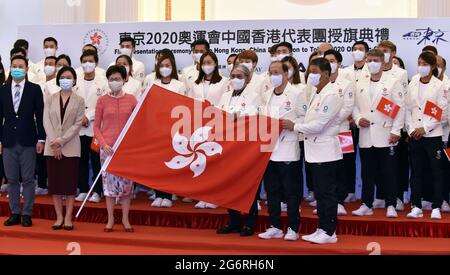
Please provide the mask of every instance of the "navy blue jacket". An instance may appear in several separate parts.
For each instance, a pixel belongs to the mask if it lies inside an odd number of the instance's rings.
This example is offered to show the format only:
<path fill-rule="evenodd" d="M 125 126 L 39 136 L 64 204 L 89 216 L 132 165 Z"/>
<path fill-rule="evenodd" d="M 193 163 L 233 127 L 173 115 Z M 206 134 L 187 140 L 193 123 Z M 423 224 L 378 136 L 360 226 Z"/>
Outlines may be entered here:
<path fill-rule="evenodd" d="M 0 87 L 0 138 L 3 148 L 9 148 L 18 144 L 25 147 L 35 146 L 39 140 L 45 140 L 46 136 L 43 124 L 43 108 L 44 110 L 43 94 L 39 85 L 26 81 L 24 87 L 18 112 L 15 114 L 13 103 L 11 84 L 6 84 Z"/>

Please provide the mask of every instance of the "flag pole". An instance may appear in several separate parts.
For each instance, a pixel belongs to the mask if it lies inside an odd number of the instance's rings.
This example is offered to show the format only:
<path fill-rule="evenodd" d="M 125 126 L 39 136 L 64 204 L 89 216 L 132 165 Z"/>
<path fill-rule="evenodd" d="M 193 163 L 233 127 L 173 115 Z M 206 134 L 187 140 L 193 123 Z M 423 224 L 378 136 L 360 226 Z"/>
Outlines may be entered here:
<path fill-rule="evenodd" d="M 114 151 L 113 155 L 107 157 L 91 187 L 87 195 L 75 216 L 76 220 L 78 218 L 86 203 L 94 189 L 94 188 L 103 172 L 106 171 L 106 170 L 110 163 L 116 151 L 123 139 L 141 107 L 153 85 L 151 85 L 142 96 L 142 100 L 139 101 L 135 109 L 128 120 L 125 126 L 122 130 L 120 134 L 113 147 L 113 151 Z"/>

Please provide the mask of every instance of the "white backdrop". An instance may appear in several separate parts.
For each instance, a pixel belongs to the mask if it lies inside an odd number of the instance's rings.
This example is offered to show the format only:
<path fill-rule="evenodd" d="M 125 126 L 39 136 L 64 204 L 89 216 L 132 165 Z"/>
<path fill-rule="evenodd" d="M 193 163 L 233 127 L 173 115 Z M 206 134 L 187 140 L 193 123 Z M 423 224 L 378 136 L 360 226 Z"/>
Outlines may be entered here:
<path fill-rule="evenodd" d="M 307 62 L 309 54 L 322 43 L 327 42 L 333 44 L 344 56 L 344 66 L 351 64 L 352 60 L 350 54 L 352 44 L 358 40 L 365 40 L 372 48 L 380 41 L 388 39 L 396 43 L 398 47 L 398 55 L 404 59 L 410 75 L 416 74 L 416 62 L 421 49 L 426 45 L 436 45 L 442 56 L 450 58 L 450 49 L 449 45 L 450 37 L 450 18 L 431 18 L 429 19 L 339 19 L 317 20 L 262 20 L 240 21 L 148 22 L 124 23 L 88 24 L 31 26 L 19 26 L 19 38 L 26 38 L 31 42 L 30 57 L 35 62 L 43 59 L 42 42 L 45 37 L 53 36 L 60 42 L 58 54 L 64 53 L 70 55 L 74 66 L 78 66 L 82 45 L 89 43 L 96 43 L 100 50 L 100 66 L 105 67 L 112 62 L 118 54 L 118 46 L 121 36 L 132 36 L 138 41 L 136 58 L 144 62 L 148 73 L 153 70 L 154 56 L 157 50 L 168 48 L 174 51 L 179 69 L 192 63 L 189 43 L 198 38 L 205 38 L 210 41 L 212 50 L 217 53 L 223 70 L 227 55 L 251 48 L 257 51 L 260 59 L 258 68 L 259 72 L 265 71 L 269 63 L 268 47 L 281 41 L 287 41 L 293 43 L 295 57 L 303 64 Z"/>

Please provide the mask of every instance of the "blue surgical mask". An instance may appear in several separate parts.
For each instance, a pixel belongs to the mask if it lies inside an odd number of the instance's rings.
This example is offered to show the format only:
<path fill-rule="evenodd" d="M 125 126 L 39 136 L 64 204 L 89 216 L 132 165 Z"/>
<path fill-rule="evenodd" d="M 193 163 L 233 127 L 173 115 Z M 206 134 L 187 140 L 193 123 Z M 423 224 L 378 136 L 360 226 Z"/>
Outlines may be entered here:
<path fill-rule="evenodd" d="M 59 82 L 61 89 L 65 91 L 71 90 L 73 87 L 73 79 L 60 79 Z"/>
<path fill-rule="evenodd" d="M 20 80 L 25 78 L 26 73 L 24 69 L 20 68 L 12 68 L 11 71 L 11 77 L 15 80 Z"/>

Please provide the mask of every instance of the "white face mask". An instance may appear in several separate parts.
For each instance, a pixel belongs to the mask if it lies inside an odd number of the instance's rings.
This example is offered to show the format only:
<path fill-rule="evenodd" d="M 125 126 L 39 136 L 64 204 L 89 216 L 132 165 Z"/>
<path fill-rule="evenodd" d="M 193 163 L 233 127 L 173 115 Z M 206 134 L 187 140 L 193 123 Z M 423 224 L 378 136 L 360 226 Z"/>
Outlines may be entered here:
<path fill-rule="evenodd" d="M 86 73 L 90 73 L 94 72 L 96 65 L 95 63 L 90 62 L 86 62 L 82 64 L 83 71 Z"/>
<path fill-rule="evenodd" d="M 332 74 L 336 73 L 337 69 L 337 63 L 330 63 L 331 69 L 331 74 Z"/>
<path fill-rule="evenodd" d="M 376 62 L 372 61 L 367 64 L 368 66 L 368 68 L 371 74 L 375 74 L 379 73 L 381 69 L 381 64 L 383 63 L 379 62 Z"/>
<path fill-rule="evenodd" d="M 201 53 L 194 53 L 193 55 L 193 59 L 195 63 L 199 63 L 201 58 L 203 54 Z"/>
<path fill-rule="evenodd" d="M 233 64 L 229 64 L 228 66 L 227 64 L 227 69 L 230 74 L 234 66 Z"/>
<path fill-rule="evenodd" d="M 245 85 L 245 79 L 242 79 L 234 78 L 231 80 L 231 84 L 234 90 L 239 91 L 243 89 Z"/>
<path fill-rule="evenodd" d="M 278 57 L 276 56 L 272 56 L 274 57 L 270 57 L 271 64 L 273 62 L 274 62 L 278 61 Z"/>
<path fill-rule="evenodd" d="M 320 74 L 316 74 L 310 73 L 308 79 L 308 84 L 310 84 L 310 85 L 315 87 L 318 86 L 320 82 L 321 76 Z"/>
<path fill-rule="evenodd" d="M 127 77 L 130 73 L 130 67 L 129 66 L 125 66 L 127 73 Z"/>
<path fill-rule="evenodd" d="M 385 58 L 384 59 L 385 63 L 389 63 L 390 62 L 391 54 L 389 53 L 384 53 Z"/>
<path fill-rule="evenodd" d="M 242 63 L 240 64 L 246 66 L 249 70 L 251 73 L 253 70 L 253 63 Z"/>
<path fill-rule="evenodd" d="M 281 54 L 277 55 L 277 57 L 278 61 L 282 61 L 285 57 L 289 57 L 291 55 L 287 54 Z"/>
<path fill-rule="evenodd" d="M 358 50 L 354 51 L 352 53 L 353 58 L 355 62 L 360 62 L 364 60 L 365 56 L 365 52 Z"/>
<path fill-rule="evenodd" d="M 52 48 L 45 48 L 44 51 L 46 57 L 53 56 L 55 56 L 56 52 L 56 49 Z"/>
<path fill-rule="evenodd" d="M 56 70 L 56 67 L 54 66 L 46 66 L 45 65 L 44 70 L 46 76 L 50 76 L 54 74 Z"/>
<path fill-rule="evenodd" d="M 425 77 L 429 75 L 431 71 L 431 66 L 427 65 L 428 66 L 418 66 L 418 73 L 419 73 L 421 77 Z"/>
<path fill-rule="evenodd" d="M 438 75 L 441 76 L 443 72 L 443 68 L 438 68 Z"/>
<path fill-rule="evenodd" d="M 291 79 L 293 78 L 294 74 L 294 69 L 290 69 L 288 72 L 288 78 Z"/>
<path fill-rule="evenodd" d="M 62 66 L 57 66 L 56 69 L 58 72 L 62 69 Z"/>
<path fill-rule="evenodd" d="M 121 81 L 112 81 L 110 82 L 109 83 L 109 87 L 113 93 L 117 93 L 121 91 L 124 85 L 125 84 Z"/>
<path fill-rule="evenodd" d="M 208 75 L 214 72 L 215 68 L 215 66 L 211 65 L 203 65 L 202 68 L 203 72 L 207 75 Z"/>
<path fill-rule="evenodd" d="M 72 90 L 73 86 L 73 79 L 60 79 L 59 82 L 60 85 L 59 85 L 62 90 L 67 91 Z"/>
<path fill-rule="evenodd" d="M 165 67 L 161 67 L 159 70 L 160 73 L 162 77 L 165 77 L 163 78 L 170 76 L 172 73 L 172 68 Z"/>
<path fill-rule="evenodd" d="M 281 86 L 283 82 L 283 75 L 271 75 L 270 78 L 271 83 L 274 88 L 277 88 Z"/>
<path fill-rule="evenodd" d="M 130 48 L 121 48 L 120 51 L 121 55 L 126 55 L 131 57 L 132 53 L 132 49 Z"/>

